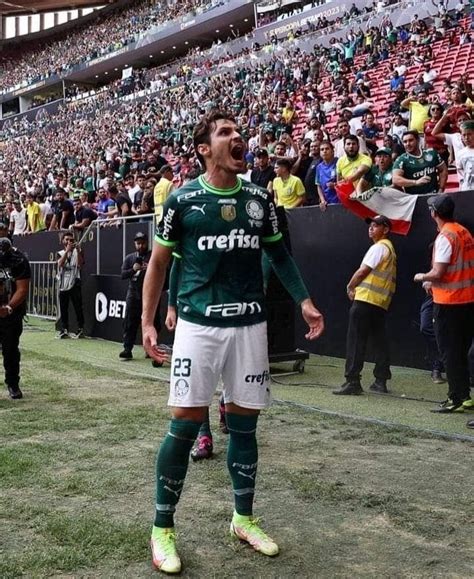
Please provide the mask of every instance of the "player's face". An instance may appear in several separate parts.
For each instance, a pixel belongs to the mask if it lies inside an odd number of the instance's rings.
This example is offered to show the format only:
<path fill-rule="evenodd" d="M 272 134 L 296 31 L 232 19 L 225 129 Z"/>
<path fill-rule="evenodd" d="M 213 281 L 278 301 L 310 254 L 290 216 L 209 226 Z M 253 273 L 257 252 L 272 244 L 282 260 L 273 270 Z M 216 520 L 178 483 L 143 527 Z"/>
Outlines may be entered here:
<path fill-rule="evenodd" d="M 246 147 L 245 143 L 241 136 L 236 124 L 228 120 L 221 119 L 216 121 L 215 126 L 210 136 L 210 144 L 207 153 L 202 153 L 206 160 L 206 166 L 209 171 L 210 166 L 216 169 L 220 169 L 230 173 L 238 174 L 246 171 L 246 160 L 245 162 Z"/>

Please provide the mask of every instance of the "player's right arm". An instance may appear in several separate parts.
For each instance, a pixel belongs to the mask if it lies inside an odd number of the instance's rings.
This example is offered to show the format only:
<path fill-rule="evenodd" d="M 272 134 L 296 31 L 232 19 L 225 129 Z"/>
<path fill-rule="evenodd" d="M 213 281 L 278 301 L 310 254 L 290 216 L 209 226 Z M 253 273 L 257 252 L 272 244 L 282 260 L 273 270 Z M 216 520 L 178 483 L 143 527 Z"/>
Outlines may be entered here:
<path fill-rule="evenodd" d="M 154 319 L 166 277 L 167 267 L 174 249 L 178 243 L 180 234 L 180 227 L 178 215 L 178 206 L 176 197 L 173 195 L 165 202 L 164 217 L 158 225 L 151 257 L 148 265 L 143 287 L 142 333 L 144 350 L 156 361 L 162 363 L 168 360 L 167 354 L 157 348 L 158 335 L 154 326 Z"/>
<path fill-rule="evenodd" d="M 166 277 L 167 266 L 171 257 L 172 252 L 172 248 L 164 246 L 157 242 L 155 242 L 145 276 L 142 296 L 143 300 L 142 321 L 142 325 L 143 347 L 150 357 L 157 362 L 162 363 L 168 360 L 168 356 L 157 348 L 158 335 L 154 326 L 154 318 Z"/>
<path fill-rule="evenodd" d="M 179 281 L 181 256 L 178 252 L 173 252 L 173 260 L 170 272 L 169 280 L 168 303 L 167 314 L 165 322 L 165 325 L 169 331 L 175 331 L 177 320 L 177 297 Z"/>

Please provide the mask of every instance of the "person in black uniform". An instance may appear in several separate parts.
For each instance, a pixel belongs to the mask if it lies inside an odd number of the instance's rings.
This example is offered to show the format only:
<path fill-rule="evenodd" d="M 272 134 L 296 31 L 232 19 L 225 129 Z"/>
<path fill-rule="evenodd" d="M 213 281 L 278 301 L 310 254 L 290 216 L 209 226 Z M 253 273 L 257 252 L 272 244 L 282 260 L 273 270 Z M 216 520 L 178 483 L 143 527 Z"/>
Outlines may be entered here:
<path fill-rule="evenodd" d="M 23 253 L 13 247 L 8 237 L 1 237 L 0 242 L 0 341 L 2 345 L 3 361 L 5 372 L 5 380 L 8 390 L 11 399 L 20 399 L 24 396 L 19 386 L 20 378 L 20 357 L 19 342 L 23 327 L 23 317 L 26 312 L 26 301 L 28 293 L 31 274 L 29 261 Z"/>
<path fill-rule="evenodd" d="M 119 355 L 120 358 L 128 360 L 133 358 L 132 352 L 135 342 L 138 329 L 141 323 L 142 307 L 142 291 L 144 278 L 151 255 L 151 251 L 148 247 L 148 238 L 146 234 L 142 232 L 137 232 L 134 238 L 135 246 L 136 251 L 126 256 L 121 269 L 121 279 L 129 279 L 129 285 L 126 297 L 126 307 L 124 323 L 123 346 L 123 350 Z M 155 317 L 155 328 L 159 331 L 161 327 L 158 307 Z"/>

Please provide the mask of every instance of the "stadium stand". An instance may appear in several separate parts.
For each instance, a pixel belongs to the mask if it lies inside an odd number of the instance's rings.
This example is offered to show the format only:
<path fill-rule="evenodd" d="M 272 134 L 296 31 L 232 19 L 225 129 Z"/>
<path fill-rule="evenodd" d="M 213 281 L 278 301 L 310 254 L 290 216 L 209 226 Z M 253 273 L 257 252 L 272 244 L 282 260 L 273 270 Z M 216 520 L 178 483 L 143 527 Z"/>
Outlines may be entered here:
<path fill-rule="evenodd" d="M 81 63 L 115 51 L 136 41 L 140 34 L 150 29 L 180 18 L 189 13 L 200 13 L 222 3 L 215 0 L 198 2 L 193 0 L 187 0 L 170 5 L 162 0 L 133 0 L 126 10 L 104 15 L 97 13 L 97 18 L 92 27 L 89 22 L 85 25 L 79 24 L 75 29 L 66 31 L 58 37 L 54 36 L 38 46 L 38 41 L 24 42 L 20 52 L 16 46 L 8 50 L 3 50 L 0 56 L 0 88 L 3 93 L 19 86 L 25 86 L 54 75 L 65 73 Z"/>
<path fill-rule="evenodd" d="M 281 135 L 287 141 L 284 154 L 297 160 L 307 134 L 317 142 L 324 138 L 339 138 L 337 123 L 344 109 L 351 109 L 351 130 L 362 134 L 366 126 L 366 114 L 370 111 L 375 117 L 375 141 L 377 147 L 383 145 L 385 135 L 394 132 L 394 114 L 400 111 L 406 124 L 409 110 L 393 107 L 415 89 L 427 62 L 437 74 L 430 82 L 430 101 L 453 105 L 445 94 L 446 85 L 460 87 L 466 106 L 471 108 L 469 79 L 474 71 L 471 10 L 462 5 L 449 14 L 441 8 L 434 20 L 421 21 L 414 17 L 405 25 L 395 26 L 386 13 L 375 26 L 370 24 L 374 12 L 381 12 L 375 5 L 353 15 L 349 12 L 332 20 L 322 18 L 304 29 L 292 29 L 281 37 L 270 34 L 264 43 L 257 43 L 255 34 L 223 44 L 217 43 L 209 50 L 192 49 L 184 58 L 158 67 L 134 70 L 131 76 L 85 92 L 73 87 L 56 113 L 47 114 L 41 105 L 33 122 L 22 116 L 4 121 L 0 130 L 1 194 L 8 214 L 15 199 L 24 200 L 28 193 L 38 197 L 45 214 L 53 209 L 56 189 L 63 188 L 72 196 L 89 179 L 89 202 L 94 208 L 103 170 L 112 181 L 143 173 L 150 179 L 158 179 L 158 156 L 175 167 L 175 183 L 182 183 L 180 154 L 190 154 L 192 169 L 186 168 L 186 177 L 198 171 L 190 142 L 193 125 L 201 113 L 215 106 L 233 110 L 249 141 L 249 173 L 254 160 L 253 149 L 266 146 L 271 154 Z M 176 12 L 159 14 L 160 1 L 139 2 L 105 22 L 99 17 L 93 25 L 51 42 L 36 52 L 26 45 L 25 52 L 17 58 L 1 57 L 8 63 L 1 78 L 6 81 L 31 82 L 34 74 L 42 76 L 69 69 L 76 63 L 128 41 L 142 30 L 181 14 L 212 8 L 217 3 L 177 3 Z M 398 92 L 391 90 L 390 77 L 397 67 L 403 72 L 404 82 Z M 455 167 L 452 163 L 446 190 L 455 190 L 459 185 Z M 318 120 L 315 130 L 309 130 L 312 117 Z M 395 4 L 391 15 L 394 20 L 400 15 Z M 274 133 L 269 143 L 264 135 L 267 129 Z M 114 37 L 104 33 L 114 28 Z M 133 178 L 127 186 L 135 187 Z"/>

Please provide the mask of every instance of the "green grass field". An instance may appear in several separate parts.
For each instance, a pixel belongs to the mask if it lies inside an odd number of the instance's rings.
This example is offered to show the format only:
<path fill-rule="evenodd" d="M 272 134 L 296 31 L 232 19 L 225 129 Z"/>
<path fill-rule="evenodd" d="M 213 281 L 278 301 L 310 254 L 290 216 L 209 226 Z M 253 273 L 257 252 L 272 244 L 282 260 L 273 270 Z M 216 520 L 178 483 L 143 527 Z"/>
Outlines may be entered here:
<path fill-rule="evenodd" d="M 281 555 L 270 560 L 228 537 L 228 526 L 233 504 L 225 461 L 226 436 L 215 432 L 215 459 L 191 465 L 177 518 L 178 540 L 185 568 L 181 577 L 323 578 L 370 577 L 474 577 L 472 488 L 474 481 L 472 432 L 464 428 L 468 415 L 438 416 L 429 412 L 433 402 L 444 398 L 446 386 L 432 386 L 427 372 L 395 367 L 392 385 L 394 396 L 334 397 L 329 390 L 342 382 L 342 360 L 312 356 L 302 375 L 278 376 L 273 388 L 276 404 L 260 418 L 260 466 L 257 484 L 256 513 L 281 546 Z M 154 501 L 154 464 L 156 449 L 167 427 L 167 369 L 153 369 L 138 347 L 135 361 L 118 362 L 119 345 L 97 340 L 55 340 L 52 324 L 34 321 L 22 337 L 22 385 L 26 398 L 15 402 L 0 394 L 0 577 L 112 578 L 152 578 L 148 544 Z M 369 368 L 363 384 L 369 385 Z M 216 404 L 211 419 L 217 421 Z"/>

